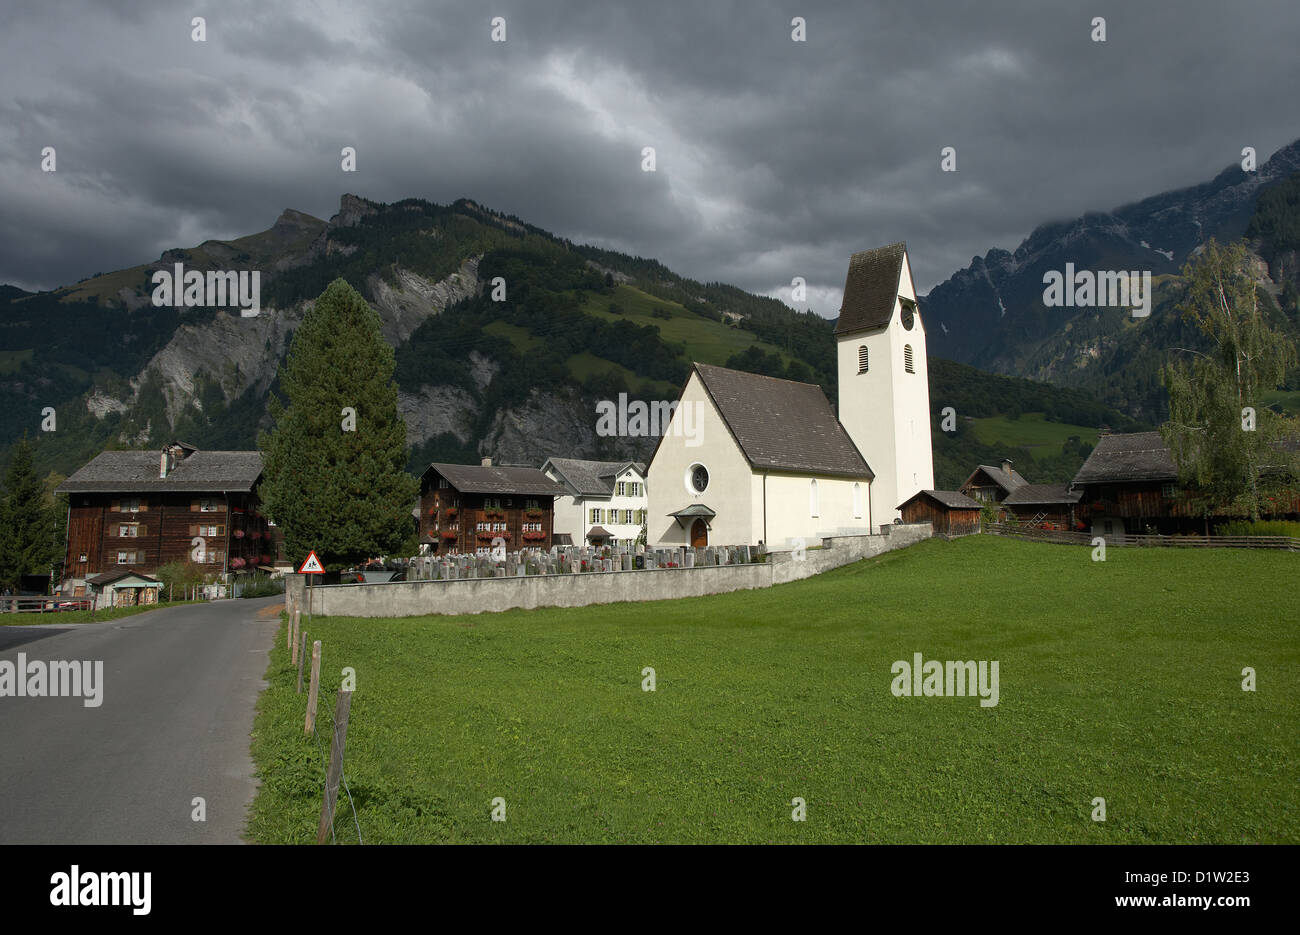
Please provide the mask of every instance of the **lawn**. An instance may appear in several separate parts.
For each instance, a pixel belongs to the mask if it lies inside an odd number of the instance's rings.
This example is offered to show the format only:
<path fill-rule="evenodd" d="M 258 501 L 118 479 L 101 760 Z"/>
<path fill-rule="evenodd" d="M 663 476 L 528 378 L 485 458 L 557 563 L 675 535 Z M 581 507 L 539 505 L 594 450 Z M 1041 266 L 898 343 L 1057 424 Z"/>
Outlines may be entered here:
<path fill-rule="evenodd" d="M 375 842 L 948 842 L 1217 843 L 1300 842 L 1300 733 L 1300 640 L 1296 639 L 1299 555 L 1263 551 L 1110 549 L 1104 564 L 1091 561 L 1091 549 L 980 536 L 951 542 L 932 540 L 806 580 L 765 590 L 655 603 L 390 620 L 314 619 L 304 629 L 324 645 L 321 739 L 303 737 L 304 695 L 296 695 L 282 630 L 271 657 L 251 745 L 262 783 L 250 817 L 249 839 L 264 843 L 314 841 L 334 699 L 342 666 L 357 670 L 345 772 L 357 818 L 341 790 L 337 840 Z M 891 665 L 920 651 L 927 660 L 997 660 L 1000 667 L 998 706 L 984 707 L 973 697 L 893 697 Z M 1258 691 L 1242 691 L 1244 666 L 1258 670 Z M 1106 798 L 1107 821 L 1091 821 L 1094 797 Z M 807 821 L 791 821 L 793 798 L 807 801 Z M 506 822 L 489 820 L 496 797 L 506 800 Z M 641 690 L 645 666 L 656 669 L 656 691 Z"/>
<path fill-rule="evenodd" d="M 1027 447 L 1035 457 L 1060 455 L 1062 444 L 1071 436 L 1079 436 L 1080 440 L 1095 447 L 1099 436 L 1098 429 L 1045 420 L 1043 413 L 1025 413 L 1017 419 L 1000 416 L 972 419 L 975 436 L 982 444 L 1009 447 Z"/>
<path fill-rule="evenodd" d="M 84 610 L 37 613 L 24 613 L 0 614 L 0 626 L 63 625 L 67 624 L 104 622 L 151 611 L 198 602 L 181 600 L 147 605 L 108 608 L 92 611 Z M 69 602 L 79 598 L 67 598 Z"/>

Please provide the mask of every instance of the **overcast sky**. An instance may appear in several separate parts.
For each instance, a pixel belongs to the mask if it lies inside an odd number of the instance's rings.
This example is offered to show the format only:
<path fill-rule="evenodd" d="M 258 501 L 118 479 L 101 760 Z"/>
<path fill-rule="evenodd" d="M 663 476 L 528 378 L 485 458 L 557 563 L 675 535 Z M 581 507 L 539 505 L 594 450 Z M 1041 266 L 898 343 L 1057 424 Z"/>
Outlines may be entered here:
<path fill-rule="evenodd" d="M 57 287 L 92 274 L 155 260 L 164 249 L 261 231 L 289 206 L 328 219 L 345 191 L 383 202 L 414 196 L 445 203 L 465 196 L 575 240 L 658 259 L 681 274 L 787 297 L 792 276 L 807 279 L 811 308 L 833 317 L 852 252 L 905 239 L 922 293 L 992 247 L 1012 249 L 1037 225 L 1207 180 L 1254 145 L 1261 159 L 1300 136 L 1300 5 L 1293 2 L 934 2 L 591 2 L 193 2 L 5 3 L 0 13 L 0 280 L 31 289 Z M 358 172 L 340 171 L 343 146 L 356 147 Z M 491 41 L 491 17 L 506 18 L 506 42 Z M 956 148 L 957 172 L 939 169 L 944 146 Z M 57 172 L 40 171 L 45 146 L 57 149 Z M 192 41 L 192 16 L 206 18 L 206 42 Z M 645 146 L 656 148 L 657 171 L 641 171 Z M 806 21 L 806 42 L 791 41 L 793 17 Z M 1091 41 L 1096 16 L 1106 18 L 1106 42 Z"/>

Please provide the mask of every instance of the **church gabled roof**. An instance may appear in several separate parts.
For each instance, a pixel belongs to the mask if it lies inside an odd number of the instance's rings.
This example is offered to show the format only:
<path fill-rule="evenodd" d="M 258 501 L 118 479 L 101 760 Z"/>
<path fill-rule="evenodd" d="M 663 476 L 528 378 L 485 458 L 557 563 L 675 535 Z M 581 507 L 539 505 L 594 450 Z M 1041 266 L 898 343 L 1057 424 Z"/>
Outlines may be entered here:
<path fill-rule="evenodd" d="M 888 324 L 896 304 L 906 248 L 905 243 L 901 242 L 854 254 L 851 259 L 845 285 L 842 304 L 834 333 L 838 335 L 877 328 Z"/>
<path fill-rule="evenodd" d="M 861 453 L 835 415 L 823 391 L 819 386 L 738 371 L 711 365 L 696 363 L 694 369 L 748 462 L 753 468 L 873 479 L 874 474 Z"/>

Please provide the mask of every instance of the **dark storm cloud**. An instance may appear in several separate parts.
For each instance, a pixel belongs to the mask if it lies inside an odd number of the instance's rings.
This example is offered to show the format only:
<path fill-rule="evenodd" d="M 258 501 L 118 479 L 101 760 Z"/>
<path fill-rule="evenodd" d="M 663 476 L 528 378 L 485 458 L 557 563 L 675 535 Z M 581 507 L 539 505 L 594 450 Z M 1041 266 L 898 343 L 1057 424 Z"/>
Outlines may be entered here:
<path fill-rule="evenodd" d="M 404 4 L 224 3 L 182 11 L 170 4 L 88 4 L 76 14 L 35 5 L 3 14 L 4 95 L 0 103 L 0 281 L 47 289 L 99 271 L 153 260 L 163 249 L 264 230 L 286 206 L 328 218 L 345 190 L 378 200 L 469 197 L 566 236 L 661 260 L 684 275 L 775 293 L 803 275 L 815 310 L 834 315 L 850 253 L 905 238 L 922 291 L 993 246 L 1012 248 L 1036 225 L 1208 179 L 1253 145 L 1262 159 L 1300 135 L 1299 70 L 1292 49 L 1300 8 L 1272 3 L 747 3 L 707 4 L 544 3 Z M 43 146 L 58 148 L 59 173 L 38 171 Z M 357 147 L 359 172 L 340 172 L 341 147 Z M 493 15 L 507 18 L 508 42 L 488 41 Z M 938 171 L 943 146 L 957 147 L 958 172 Z M 207 16 L 208 42 L 189 40 L 193 15 Z M 640 172 L 642 146 L 656 147 L 658 172 Z M 807 43 L 789 41 L 793 16 L 807 19 Z M 1093 16 L 1107 19 L 1107 43 L 1089 40 Z"/>

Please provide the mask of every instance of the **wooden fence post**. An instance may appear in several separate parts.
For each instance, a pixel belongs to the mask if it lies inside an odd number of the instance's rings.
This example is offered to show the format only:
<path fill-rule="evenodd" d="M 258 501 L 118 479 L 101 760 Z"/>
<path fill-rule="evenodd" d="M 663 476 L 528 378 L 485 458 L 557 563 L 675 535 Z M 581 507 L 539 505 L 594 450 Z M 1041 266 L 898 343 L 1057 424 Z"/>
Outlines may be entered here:
<path fill-rule="evenodd" d="M 306 653 L 306 634 L 304 630 L 295 646 L 295 654 L 297 658 L 297 693 L 301 695 L 303 684 L 303 675 L 304 661 Z"/>
<path fill-rule="evenodd" d="M 350 713 L 351 691 L 340 690 L 337 697 L 332 743 L 323 802 L 318 831 L 317 844 L 325 844 L 330 837 L 333 825 L 338 789 L 342 772 L 345 745 Z"/>
<path fill-rule="evenodd" d="M 309 694 L 308 702 L 305 720 L 305 734 L 310 735 L 314 733 L 319 691 L 319 679 L 321 648 L 321 641 L 317 640 L 313 644 Z"/>

